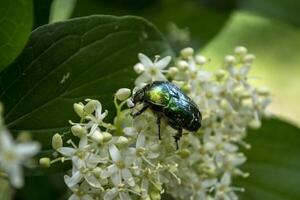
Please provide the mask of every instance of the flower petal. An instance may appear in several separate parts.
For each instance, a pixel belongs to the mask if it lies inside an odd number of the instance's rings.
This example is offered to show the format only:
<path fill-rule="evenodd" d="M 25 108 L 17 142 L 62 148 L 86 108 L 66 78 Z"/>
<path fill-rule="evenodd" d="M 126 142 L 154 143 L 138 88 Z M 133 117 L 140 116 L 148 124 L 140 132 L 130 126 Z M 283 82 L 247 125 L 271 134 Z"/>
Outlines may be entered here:
<path fill-rule="evenodd" d="M 165 68 L 170 62 L 171 60 L 171 56 L 167 56 L 163 58 L 157 62 L 155 64 L 156 67 L 161 70 Z"/>
<path fill-rule="evenodd" d="M 149 183 L 148 179 L 144 178 L 142 179 L 141 188 L 147 191 L 148 192 Z"/>
<path fill-rule="evenodd" d="M 118 169 L 115 164 L 113 164 L 109 166 L 108 165 L 107 170 L 103 170 L 101 173 L 101 175 L 100 175 L 102 179 L 109 177 L 114 173 L 115 173 L 119 170 Z"/>
<path fill-rule="evenodd" d="M 87 137 L 86 135 L 85 135 L 81 137 L 80 140 L 79 145 L 79 149 L 84 149 L 87 145 L 88 144 Z"/>
<path fill-rule="evenodd" d="M 125 127 L 123 130 L 123 131 L 125 134 L 126 135 L 132 137 L 134 137 L 138 134 L 136 129 L 133 127 Z"/>
<path fill-rule="evenodd" d="M 153 78 L 152 76 L 152 81 L 167 81 L 167 79 L 159 70 Z"/>
<path fill-rule="evenodd" d="M 82 199 L 80 200 L 93 200 L 95 199 L 90 196 L 91 195 L 86 194 L 82 197 Z"/>
<path fill-rule="evenodd" d="M 110 145 L 109 150 L 110 155 L 113 161 L 116 162 L 117 162 L 121 160 L 121 156 L 120 152 L 116 146 L 114 145 Z"/>
<path fill-rule="evenodd" d="M 143 147 L 145 146 L 145 143 L 146 139 L 144 134 L 142 133 L 141 132 L 138 136 L 136 144 L 136 148 Z"/>
<path fill-rule="evenodd" d="M 10 133 L 6 130 L 5 130 L 1 133 L 0 134 L 0 149 L 8 149 L 13 147 L 14 146 L 13 139 Z"/>
<path fill-rule="evenodd" d="M 64 176 L 64 180 L 67 186 L 70 188 L 74 186 L 78 183 L 80 182 L 83 177 L 82 174 L 78 171 L 71 177 L 66 175 Z"/>
<path fill-rule="evenodd" d="M 37 154 L 40 148 L 40 144 L 35 142 L 30 142 L 28 143 L 18 144 L 15 146 L 17 154 L 23 159 L 25 159 L 29 157 L 31 157 L 36 154 Z"/>
<path fill-rule="evenodd" d="M 68 200 L 80 200 L 80 197 L 76 196 L 78 195 L 72 194 L 69 198 Z"/>
<path fill-rule="evenodd" d="M 134 185 L 135 187 L 135 182 L 129 169 L 126 168 L 121 171 L 122 172 L 122 176 L 125 182 L 129 185 L 133 187 Z"/>
<path fill-rule="evenodd" d="M 122 192 L 119 193 L 120 200 L 131 200 L 131 199 L 128 193 Z"/>
<path fill-rule="evenodd" d="M 152 79 L 150 75 L 148 74 L 150 73 L 145 72 L 141 74 L 135 81 L 135 85 L 140 86 L 143 84 L 150 82 Z"/>
<path fill-rule="evenodd" d="M 101 185 L 98 179 L 92 174 L 87 174 L 89 175 L 84 176 L 85 180 L 93 187 L 97 188 L 101 188 Z"/>
<path fill-rule="evenodd" d="M 139 53 L 138 56 L 139 59 L 142 64 L 147 68 L 147 67 L 151 67 L 155 65 L 153 63 L 150 58 L 145 55 L 141 53 Z"/>
<path fill-rule="evenodd" d="M 111 179 L 114 185 L 117 186 L 122 182 L 122 178 L 121 173 L 119 170 L 117 173 L 113 173 L 111 177 Z"/>
<path fill-rule="evenodd" d="M 113 188 L 107 192 L 104 196 L 104 200 L 111 200 L 115 198 L 118 194 L 118 192 L 117 188 Z"/>
<path fill-rule="evenodd" d="M 68 157 L 73 156 L 73 154 L 77 151 L 73 148 L 67 147 L 60 147 L 62 148 L 58 148 L 57 151 L 63 155 L 66 156 L 70 156 Z"/>
<path fill-rule="evenodd" d="M 159 153 L 151 152 L 149 152 L 147 156 L 147 158 L 151 159 L 155 159 L 155 158 L 159 157 Z"/>
<path fill-rule="evenodd" d="M 86 159 L 87 164 L 95 164 L 102 163 L 106 162 L 106 159 L 104 159 L 100 156 L 95 154 L 89 154 Z"/>
<path fill-rule="evenodd" d="M 226 173 L 228 172 L 224 173 L 224 174 L 221 179 L 221 181 L 220 181 L 222 185 L 227 186 L 229 186 L 231 183 L 231 177 L 230 173 Z"/>
<path fill-rule="evenodd" d="M 10 181 L 13 186 L 17 188 L 21 188 L 24 184 L 23 176 L 23 172 L 21 167 L 17 165 L 12 165 L 8 172 Z"/>

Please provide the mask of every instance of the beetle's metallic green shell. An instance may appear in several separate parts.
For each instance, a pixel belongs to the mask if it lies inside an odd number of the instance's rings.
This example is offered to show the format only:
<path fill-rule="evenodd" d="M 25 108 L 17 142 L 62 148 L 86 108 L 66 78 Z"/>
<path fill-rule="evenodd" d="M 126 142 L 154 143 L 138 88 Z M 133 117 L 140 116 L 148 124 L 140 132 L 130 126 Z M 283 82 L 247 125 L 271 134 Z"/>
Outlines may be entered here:
<path fill-rule="evenodd" d="M 149 84 L 144 87 L 144 92 L 143 101 L 148 103 L 153 110 L 163 113 L 167 119 L 170 125 L 177 130 L 182 128 L 186 129 L 190 131 L 194 131 L 198 130 L 201 126 L 201 114 L 197 107 L 195 103 L 176 86 L 169 82 L 156 81 L 150 84 Z"/>

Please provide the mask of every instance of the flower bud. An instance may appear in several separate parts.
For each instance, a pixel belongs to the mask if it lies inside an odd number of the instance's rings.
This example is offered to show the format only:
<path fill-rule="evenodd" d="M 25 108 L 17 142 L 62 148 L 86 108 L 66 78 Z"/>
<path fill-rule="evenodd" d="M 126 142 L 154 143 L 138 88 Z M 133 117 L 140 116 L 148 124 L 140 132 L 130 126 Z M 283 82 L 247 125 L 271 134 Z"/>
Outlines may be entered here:
<path fill-rule="evenodd" d="M 215 73 L 215 75 L 218 81 L 222 80 L 226 74 L 226 71 L 221 69 L 219 70 Z"/>
<path fill-rule="evenodd" d="M 46 167 L 46 168 L 50 167 L 51 163 L 49 158 L 47 157 L 42 157 L 44 158 L 40 158 L 39 163 L 42 167 Z"/>
<path fill-rule="evenodd" d="M 56 133 L 52 138 L 52 148 L 56 150 L 57 149 L 63 146 L 63 142 L 62 138 L 60 134 Z"/>
<path fill-rule="evenodd" d="M 99 167 L 97 167 L 92 170 L 92 171 L 94 175 L 98 178 L 102 177 L 101 176 L 102 171 L 104 171 Z"/>
<path fill-rule="evenodd" d="M 177 62 L 177 64 L 179 68 L 179 69 L 183 70 L 187 70 L 189 68 L 189 64 L 185 61 L 183 60 L 181 60 Z"/>
<path fill-rule="evenodd" d="M 115 95 L 118 100 L 123 101 L 128 98 L 131 94 L 131 90 L 127 88 L 122 88 L 118 90 Z"/>
<path fill-rule="evenodd" d="M 154 200 L 160 200 L 161 198 L 160 192 L 158 191 L 152 191 L 150 194 L 151 199 Z"/>
<path fill-rule="evenodd" d="M 107 132 L 103 132 L 102 135 L 103 133 L 103 142 L 107 142 L 111 140 L 112 136 L 111 134 Z"/>
<path fill-rule="evenodd" d="M 135 129 L 137 128 L 129 127 L 125 127 L 123 130 L 124 134 L 127 136 L 132 137 L 136 137 L 138 134 L 137 130 Z"/>
<path fill-rule="evenodd" d="M 169 76 L 174 78 L 178 73 L 178 69 L 175 67 L 170 67 L 168 70 L 168 74 Z"/>
<path fill-rule="evenodd" d="M 236 54 L 240 56 L 244 56 L 247 52 L 247 48 L 246 48 L 243 46 L 237 46 L 234 51 L 235 53 Z"/>
<path fill-rule="evenodd" d="M 95 110 L 98 103 L 99 102 L 95 100 L 92 100 L 88 101 L 88 102 L 84 107 L 83 109 L 86 114 L 92 114 Z"/>
<path fill-rule="evenodd" d="M 231 55 L 227 55 L 227 57 L 226 55 L 224 61 L 226 65 L 233 65 L 234 64 L 236 59 L 235 58 L 235 57 Z"/>
<path fill-rule="evenodd" d="M 206 57 L 205 57 L 201 55 L 196 55 L 195 59 L 196 63 L 200 65 L 204 65 L 207 61 Z"/>
<path fill-rule="evenodd" d="M 254 61 L 255 57 L 253 54 L 249 54 L 245 55 L 245 57 L 243 58 L 243 62 L 246 63 L 250 64 Z"/>
<path fill-rule="evenodd" d="M 30 133 L 27 131 L 22 131 L 22 133 L 21 131 L 17 137 L 17 141 L 22 142 L 26 142 L 31 141 L 32 137 Z"/>
<path fill-rule="evenodd" d="M 71 127 L 71 132 L 72 132 L 74 136 L 81 137 L 81 136 L 86 134 L 87 133 L 86 129 L 85 129 L 81 126 L 78 124 L 74 125 Z"/>
<path fill-rule="evenodd" d="M 73 108 L 76 113 L 79 117 L 83 117 L 84 116 L 84 112 L 83 108 L 84 110 L 84 105 L 81 103 L 74 103 L 73 106 Z"/>
<path fill-rule="evenodd" d="M 129 140 L 125 137 L 124 136 L 120 136 L 117 140 L 116 144 L 121 147 L 122 147 L 128 144 Z"/>
<path fill-rule="evenodd" d="M 181 55 L 184 59 L 188 59 L 188 58 L 193 56 L 194 52 L 194 49 L 190 47 L 188 47 L 183 49 L 182 49 L 180 53 Z"/>
<path fill-rule="evenodd" d="M 191 89 L 191 85 L 187 83 L 183 85 L 182 90 L 188 93 L 188 91 L 189 93 Z"/>
<path fill-rule="evenodd" d="M 227 110 L 231 108 L 231 107 L 227 100 L 223 99 L 222 99 L 220 103 L 220 107 L 225 110 Z"/>
<path fill-rule="evenodd" d="M 255 119 L 254 119 L 250 121 L 248 125 L 250 127 L 254 129 L 257 129 L 261 127 L 261 122 L 259 120 Z"/>
<path fill-rule="evenodd" d="M 233 91 L 233 95 L 237 97 L 241 97 L 243 95 L 244 91 L 245 90 L 241 87 L 236 87 Z"/>
<path fill-rule="evenodd" d="M 140 74 L 144 72 L 145 70 L 145 66 L 143 64 L 139 63 L 138 62 L 135 66 L 134 64 L 134 71 L 138 74 Z"/>
<path fill-rule="evenodd" d="M 97 143 L 99 143 L 103 142 L 104 138 L 104 137 L 102 133 L 99 132 L 101 131 L 96 130 L 96 132 L 95 130 L 91 136 L 91 139 Z"/>
<path fill-rule="evenodd" d="M 181 150 L 177 153 L 180 157 L 184 159 L 189 157 L 191 153 L 188 149 L 183 149 Z"/>

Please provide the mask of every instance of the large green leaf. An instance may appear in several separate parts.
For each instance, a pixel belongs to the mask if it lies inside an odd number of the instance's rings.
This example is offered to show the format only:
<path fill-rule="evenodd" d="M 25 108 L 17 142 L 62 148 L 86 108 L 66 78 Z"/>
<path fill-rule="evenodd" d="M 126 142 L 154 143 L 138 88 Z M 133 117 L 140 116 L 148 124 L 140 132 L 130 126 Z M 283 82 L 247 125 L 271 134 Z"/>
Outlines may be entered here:
<path fill-rule="evenodd" d="M 297 127 L 283 121 L 276 119 L 263 120 L 263 125 L 261 129 L 249 131 L 247 142 L 253 147 L 248 151 L 246 151 L 247 161 L 243 168 L 244 171 L 250 172 L 250 177 L 243 179 L 239 179 L 235 184 L 245 188 L 246 192 L 240 194 L 242 200 L 251 200 L 255 199 L 272 200 L 293 200 L 300 199 L 300 192 L 299 188 L 300 182 L 300 161 L 299 157 L 300 153 L 300 129 Z"/>
<path fill-rule="evenodd" d="M 273 96 L 273 102 L 271 106 L 271 110 L 278 115 L 300 123 L 300 108 L 299 104 L 300 94 L 300 81 L 299 76 L 300 70 L 299 66 L 300 60 L 299 54 L 300 48 L 300 30 L 289 24 L 257 16 L 243 12 L 236 12 L 231 17 L 229 21 L 219 35 L 205 47 L 203 52 L 207 57 L 211 58 L 211 62 L 207 65 L 212 68 L 219 67 L 223 61 L 223 57 L 227 54 L 232 54 L 233 50 L 236 45 L 243 45 L 247 47 L 251 53 L 256 54 L 256 59 L 253 67 L 251 76 L 256 78 L 250 80 L 256 84 L 268 86 Z"/>
<path fill-rule="evenodd" d="M 74 16 L 82 16 L 94 14 L 107 14 L 122 15 L 127 14 L 136 15 L 144 17 L 155 24 L 161 30 L 168 35 L 170 22 L 175 23 L 180 29 L 189 29 L 192 44 L 184 44 L 187 45 L 191 45 L 195 47 L 203 46 L 207 42 L 216 35 L 223 26 L 230 14 L 230 10 L 218 10 L 204 7 L 198 0 L 186 0 L 182 1 L 166 0 L 155 1 L 143 0 L 145 1 L 137 0 L 112 0 L 108 1 L 106 0 L 102 1 L 96 0 L 87 0 L 83 1 L 78 1 L 74 11 Z"/>
<path fill-rule="evenodd" d="M 119 87 L 132 87 L 135 75 L 133 71 L 133 66 L 137 61 L 137 53 L 142 52 L 150 56 L 160 54 L 171 53 L 168 45 L 154 26 L 141 18 L 135 17 L 91 16 L 43 26 L 33 32 L 25 49 L 18 59 L 4 71 L 0 75 L 0 98 L 5 107 L 5 120 L 9 129 L 14 132 L 22 130 L 28 130 L 42 143 L 45 149 L 51 144 L 51 135 L 56 132 L 65 130 L 69 128 L 68 119 L 79 121 L 73 111 L 73 102 L 82 101 L 86 98 L 95 98 L 100 100 L 105 108 L 110 111 L 109 116 L 111 120 L 113 116 L 113 94 Z"/>
<path fill-rule="evenodd" d="M 1 26 L 0 33 L 0 71 L 14 60 L 18 55 L 21 51 L 23 47 L 24 47 L 30 33 L 32 24 L 32 0 L 16 0 L 12 1 L 8 0 L 2 0 L 0 3 L 0 28 Z"/>

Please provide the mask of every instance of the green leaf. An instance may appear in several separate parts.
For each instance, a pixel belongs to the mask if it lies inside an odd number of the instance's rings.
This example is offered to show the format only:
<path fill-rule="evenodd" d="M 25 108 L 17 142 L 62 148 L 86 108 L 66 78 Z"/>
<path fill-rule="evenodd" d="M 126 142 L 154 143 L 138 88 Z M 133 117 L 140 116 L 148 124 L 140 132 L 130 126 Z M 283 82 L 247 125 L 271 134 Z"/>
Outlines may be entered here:
<path fill-rule="evenodd" d="M 246 46 L 249 50 L 249 52 L 255 54 L 256 58 L 250 75 L 257 78 L 250 80 L 255 84 L 268 86 L 273 96 L 273 102 L 270 108 L 276 115 L 284 117 L 300 123 L 300 108 L 299 104 L 300 94 L 300 81 L 299 76 L 300 70 L 299 66 L 300 60 L 299 54 L 300 48 L 300 30 L 295 27 L 283 22 L 257 16 L 244 12 L 235 12 L 219 35 L 206 46 L 202 52 L 209 58 L 211 58 L 211 62 L 209 62 L 208 67 L 214 68 L 218 67 L 222 64 L 224 56 L 228 54 L 232 54 L 235 46 L 240 45 Z"/>
<path fill-rule="evenodd" d="M 0 33 L 0 71 L 4 69 L 8 65 L 15 59 L 24 47 L 30 33 L 32 26 L 32 0 L 18 0 L 12 1 L 8 0 L 4 0 L 0 2 L 0 28 L 1 26 Z"/>
<path fill-rule="evenodd" d="M 74 114 L 73 103 L 89 98 L 95 98 L 101 101 L 104 108 L 109 110 L 109 116 L 107 120 L 112 119 L 114 110 L 113 103 L 113 96 L 117 89 L 123 87 L 132 87 L 136 76 L 133 70 L 133 65 L 138 62 L 137 53 L 142 52 L 150 56 L 168 54 L 173 54 L 164 39 L 154 26 L 141 18 L 135 17 L 91 16 L 43 26 L 33 32 L 25 49 L 18 59 L 4 71 L 0 75 L 0 98 L 5 108 L 5 121 L 9 129 L 14 132 L 22 130 L 28 130 L 33 134 L 34 138 L 42 142 L 44 150 L 50 147 L 52 135 L 56 132 L 61 132 L 69 129 L 68 120 L 78 121 L 78 117 Z"/>
<path fill-rule="evenodd" d="M 174 23 L 181 29 L 187 29 L 190 33 L 192 43 L 182 44 L 185 45 L 191 45 L 195 47 L 198 47 L 203 45 L 215 36 L 223 26 L 230 14 L 230 10 L 219 10 L 206 8 L 197 0 L 174 1 L 172 0 L 148 1 L 133 0 L 119 1 L 110 1 L 88 0 L 83 1 L 78 1 L 74 11 L 74 16 L 82 16 L 94 14 L 103 14 L 126 15 L 124 14 L 136 15 L 144 17 L 155 24 L 163 32 L 167 34 L 169 33 L 169 28 L 170 23 Z M 143 2 L 145 2 L 143 5 L 139 5 Z M 132 3 L 125 3 L 130 2 Z"/>
<path fill-rule="evenodd" d="M 300 1 L 298 0 L 264 0 L 265 1 L 257 0 L 241 0 L 239 4 L 239 9 L 250 11 L 258 14 L 264 16 L 280 19 L 295 25 L 300 26 L 299 9 L 300 11 Z"/>
<path fill-rule="evenodd" d="M 49 21 L 51 23 L 65 20 L 70 18 L 72 14 L 74 8 L 76 4 L 77 0 L 54 0 L 51 7 Z"/>
<path fill-rule="evenodd" d="M 293 200 L 300 199 L 300 192 L 299 188 L 300 182 L 300 161 L 299 157 L 300 153 L 300 129 L 297 127 L 279 119 L 269 119 L 263 121 L 262 129 L 248 131 L 249 133 L 246 141 L 250 144 L 252 148 L 246 152 L 247 161 L 243 166 L 243 170 L 250 173 L 250 177 L 243 179 L 237 179 L 236 185 L 243 187 L 247 190 L 243 193 L 240 192 L 241 200 L 251 200 L 255 199 L 274 200 Z"/>

